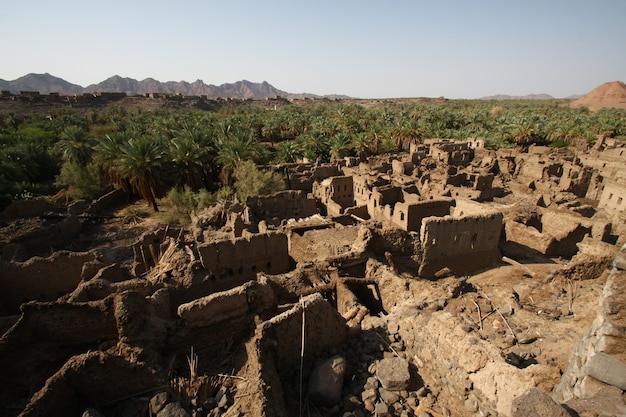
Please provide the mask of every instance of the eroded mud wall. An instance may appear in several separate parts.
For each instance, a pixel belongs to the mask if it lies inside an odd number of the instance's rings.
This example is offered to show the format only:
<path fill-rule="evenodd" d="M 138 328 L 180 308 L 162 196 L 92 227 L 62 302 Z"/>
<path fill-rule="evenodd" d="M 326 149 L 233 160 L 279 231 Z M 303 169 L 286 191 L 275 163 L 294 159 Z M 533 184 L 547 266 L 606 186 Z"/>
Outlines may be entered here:
<path fill-rule="evenodd" d="M 288 271 L 290 267 L 290 260 L 288 250 L 288 239 L 286 235 L 281 233 L 269 233 L 267 234 L 257 234 L 240 238 L 202 244 L 198 246 L 198 250 L 202 264 L 216 279 L 238 278 L 240 280 L 251 280 L 256 278 L 257 272 L 265 272 L 271 274 L 280 274 Z"/>
<path fill-rule="evenodd" d="M 453 199 L 446 199 L 429 200 L 413 203 L 396 203 L 394 210 L 392 220 L 394 224 L 407 231 L 419 231 L 424 218 L 432 216 L 439 217 L 447 216 L 451 214 L 451 210 L 455 203 Z"/>
<path fill-rule="evenodd" d="M 601 389 L 615 387 L 622 391 L 626 390 L 626 353 L 623 349 L 626 345 L 626 294 L 623 290 L 626 286 L 626 245 L 624 245 L 615 260 L 613 268 L 603 290 L 598 309 L 598 314 L 589 331 L 574 350 L 571 355 L 568 367 L 555 391 L 558 400 L 566 401 L 575 398 L 590 398 Z"/>
<path fill-rule="evenodd" d="M 475 215 L 456 218 L 451 216 L 441 217 L 431 217 L 423 219 L 420 235 L 423 252 L 423 258 L 418 274 L 423 277 L 433 277 L 435 273 L 444 268 L 448 268 L 458 275 L 462 275 L 488 266 L 498 261 L 502 257 L 498 246 L 503 225 L 503 216 L 500 212 L 483 215 Z"/>
<path fill-rule="evenodd" d="M 289 310 L 263 323 L 257 331 L 261 331 L 265 343 L 271 344 L 278 364 L 281 368 L 293 366 L 299 362 L 302 345 L 303 324 L 304 320 L 305 356 L 340 343 L 347 335 L 347 327 L 343 318 L 320 294 L 316 293 L 303 298 L 300 303 Z"/>
<path fill-rule="evenodd" d="M 305 192 L 298 190 L 288 190 L 265 196 L 254 196 L 248 197 L 246 204 L 255 215 L 270 219 L 275 217 L 280 219 L 287 218 L 302 218 L 311 216 L 317 213 L 316 199 L 308 198 Z"/>
<path fill-rule="evenodd" d="M 5 314 L 17 314 L 20 305 L 25 302 L 34 300 L 41 301 L 51 301 L 75 290 L 81 280 L 81 271 L 85 263 L 96 259 L 96 255 L 92 252 L 71 252 L 61 251 L 47 258 L 35 257 L 25 262 L 0 262 L 0 310 Z"/>

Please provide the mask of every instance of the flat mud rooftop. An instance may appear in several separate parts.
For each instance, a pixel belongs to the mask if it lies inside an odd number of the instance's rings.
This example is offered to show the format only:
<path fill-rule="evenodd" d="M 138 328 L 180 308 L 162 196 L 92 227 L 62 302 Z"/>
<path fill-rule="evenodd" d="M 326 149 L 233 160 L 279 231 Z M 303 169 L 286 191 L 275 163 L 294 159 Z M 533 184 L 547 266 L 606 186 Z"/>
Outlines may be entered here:
<path fill-rule="evenodd" d="M 624 397 L 626 386 L 626 253 L 623 210 L 602 193 L 608 188 L 612 196 L 626 190 L 606 172 L 585 163 L 610 150 L 596 149 L 596 156 L 564 156 L 539 148 L 526 153 L 468 148 L 449 142 L 434 142 L 401 158 L 281 167 L 293 189 L 268 196 L 251 197 L 244 203 L 223 203 L 192 215 L 189 226 L 160 225 L 152 218 L 135 218 L 125 196 L 116 190 L 96 201 L 58 205 L 42 199 L 15 203 L 1 214 L 0 323 L 0 414 L 4 416 L 229 416 L 432 416 L 626 416 Z"/>

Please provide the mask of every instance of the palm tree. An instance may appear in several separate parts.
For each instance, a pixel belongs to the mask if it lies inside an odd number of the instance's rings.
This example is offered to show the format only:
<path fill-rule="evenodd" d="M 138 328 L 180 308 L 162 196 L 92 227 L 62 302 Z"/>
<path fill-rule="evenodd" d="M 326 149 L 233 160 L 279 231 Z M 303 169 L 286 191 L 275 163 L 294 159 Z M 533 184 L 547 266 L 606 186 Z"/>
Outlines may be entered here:
<path fill-rule="evenodd" d="M 329 139 L 330 152 L 330 156 L 332 160 L 336 160 L 348 156 L 351 148 L 350 145 L 350 139 L 347 134 L 343 133 L 338 133 L 333 136 Z"/>
<path fill-rule="evenodd" d="M 302 158 L 303 154 L 301 147 L 299 143 L 295 141 L 284 141 L 279 144 L 276 159 L 278 162 L 287 163 L 293 163 Z"/>
<path fill-rule="evenodd" d="M 366 132 L 360 132 L 353 136 L 351 142 L 351 146 L 354 151 L 358 157 L 362 160 L 369 154 L 371 143 L 372 141 Z"/>
<path fill-rule="evenodd" d="M 190 128 L 177 133 L 170 143 L 170 153 L 177 172 L 179 185 L 188 185 L 194 190 L 202 188 L 208 188 L 207 184 L 210 170 L 215 158 L 215 153 L 211 146 L 206 146 L 209 142 L 202 131 L 197 128 Z"/>
<path fill-rule="evenodd" d="M 120 177 L 126 179 L 132 190 L 136 192 L 151 204 L 155 212 L 158 211 L 156 200 L 164 195 L 166 189 L 165 185 L 169 169 L 167 161 L 167 157 L 166 148 L 163 141 L 158 137 L 154 138 L 146 135 L 141 135 L 132 138 L 121 147 L 122 152 L 117 163 L 117 171 Z"/>
<path fill-rule="evenodd" d="M 105 135 L 94 148 L 93 162 L 99 169 L 102 177 L 112 186 L 116 188 L 120 188 L 127 192 L 132 192 L 131 187 L 126 178 L 121 175 L 119 167 L 119 160 L 123 149 L 128 143 L 132 136 L 128 133 L 124 132 L 116 132 Z"/>
<path fill-rule="evenodd" d="M 534 139 L 536 135 L 536 130 L 534 124 L 531 120 L 526 119 L 522 119 L 515 122 L 508 127 L 508 134 L 511 141 L 517 145 L 526 147 L 534 142 Z"/>
<path fill-rule="evenodd" d="M 60 153 L 64 162 L 73 163 L 84 167 L 91 159 L 94 142 L 88 137 L 88 130 L 81 126 L 75 125 L 71 125 L 64 128 L 60 135 L 60 139 L 55 146 L 56 151 Z"/>
<path fill-rule="evenodd" d="M 229 185 L 231 181 L 231 174 L 239 162 L 247 160 L 254 160 L 257 155 L 257 149 L 258 143 L 249 132 L 239 129 L 231 130 L 229 128 L 225 134 L 218 135 L 216 140 L 217 154 L 216 160 L 221 166 L 221 174 L 223 185 Z"/>

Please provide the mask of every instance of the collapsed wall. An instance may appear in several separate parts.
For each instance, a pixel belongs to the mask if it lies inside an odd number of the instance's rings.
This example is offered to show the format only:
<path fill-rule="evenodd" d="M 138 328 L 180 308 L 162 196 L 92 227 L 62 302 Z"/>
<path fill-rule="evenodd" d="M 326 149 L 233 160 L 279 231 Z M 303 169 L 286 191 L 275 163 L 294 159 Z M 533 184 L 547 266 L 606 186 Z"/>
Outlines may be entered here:
<path fill-rule="evenodd" d="M 319 199 L 321 203 L 325 205 L 329 216 L 338 216 L 342 214 L 345 209 L 354 205 L 354 188 L 352 176 L 337 176 L 328 178 L 320 182 L 313 183 L 313 193 L 315 197 Z"/>
<path fill-rule="evenodd" d="M 246 382 L 240 394 L 252 397 L 254 401 L 249 403 L 250 409 L 242 409 L 243 414 L 255 417 L 268 416 L 285 417 L 289 415 L 286 411 L 282 385 L 279 375 L 281 371 L 297 365 L 304 345 L 304 355 L 308 357 L 329 347 L 341 343 L 347 336 L 347 328 L 345 320 L 339 314 L 318 292 L 305 297 L 290 309 L 256 326 L 255 336 L 246 345 L 247 361 L 241 373 Z"/>
<path fill-rule="evenodd" d="M 420 234 L 423 255 L 418 274 L 422 277 L 433 277 L 436 273 L 444 268 L 450 269 L 455 275 L 460 276 L 487 267 L 501 259 L 499 245 L 503 222 L 503 216 L 500 212 L 480 215 L 470 215 L 458 218 L 450 216 L 440 217 L 430 217 L 423 219 Z"/>
<path fill-rule="evenodd" d="M 598 307 L 597 316 L 588 332 L 571 354 L 569 365 L 555 391 L 555 395 L 558 400 L 566 402 L 573 406 L 584 407 L 585 400 L 591 403 L 587 405 L 593 407 L 594 411 L 601 411 L 596 407 L 603 406 L 602 411 L 606 414 L 626 412 L 626 408 L 623 404 L 623 393 L 626 389 L 626 353 L 624 349 L 626 345 L 626 294 L 623 290 L 626 286 L 626 244 L 616 256 L 610 275 L 604 287 Z M 597 401 L 596 395 L 615 399 L 612 404 L 602 401 Z M 620 399 L 623 406 L 618 406 Z"/>
<path fill-rule="evenodd" d="M 446 400 L 450 406 L 464 411 L 463 414 L 496 415 L 508 416 L 514 399 L 523 394 L 526 389 L 540 385 L 545 374 L 550 374 L 550 366 L 537 364 L 521 370 L 505 361 L 499 348 L 491 343 L 463 330 L 467 323 L 459 316 L 448 311 L 441 311 L 430 315 L 426 312 L 416 316 L 403 317 L 398 320 L 399 332 L 407 345 L 426 384 L 438 390 L 437 394 Z"/>
<path fill-rule="evenodd" d="M 97 259 L 97 255 L 93 252 L 74 252 L 60 251 L 47 258 L 34 257 L 25 262 L 0 262 L 0 311 L 5 314 L 15 314 L 19 311 L 19 307 L 22 303 L 34 300 L 41 301 L 51 301 L 75 290 L 80 282 L 82 269 L 84 264 Z"/>
<path fill-rule="evenodd" d="M 315 199 L 308 197 L 307 193 L 300 190 L 287 190 L 264 196 L 252 196 L 248 197 L 246 204 L 252 212 L 256 216 L 268 219 L 276 218 L 281 219 L 287 219 L 292 218 L 297 219 L 312 216 L 318 212 Z"/>

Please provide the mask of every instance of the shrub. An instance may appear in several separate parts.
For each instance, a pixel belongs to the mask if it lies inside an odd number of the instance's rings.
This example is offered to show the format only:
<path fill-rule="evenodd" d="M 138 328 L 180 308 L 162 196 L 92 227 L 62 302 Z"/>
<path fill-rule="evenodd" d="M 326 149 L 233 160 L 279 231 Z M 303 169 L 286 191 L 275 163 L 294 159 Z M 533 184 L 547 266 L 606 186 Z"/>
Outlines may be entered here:
<path fill-rule="evenodd" d="M 62 165 L 60 173 L 56 178 L 56 185 L 63 187 L 67 187 L 67 192 L 69 197 L 75 199 L 92 199 L 101 195 L 104 190 L 97 168 L 91 165 L 85 166 L 70 162 L 67 162 Z"/>
<path fill-rule="evenodd" d="M 240 163 L 234 168 L 233 176 L 236 180 L 234 185 L 237 195 L 241 202 L 245 202 L 249 196 L 256 195 L 265 195 L 286 189 L 285 184 L 281 175 L 268 171 L 259 170 L 253 161 L 248 160 Z"/>

